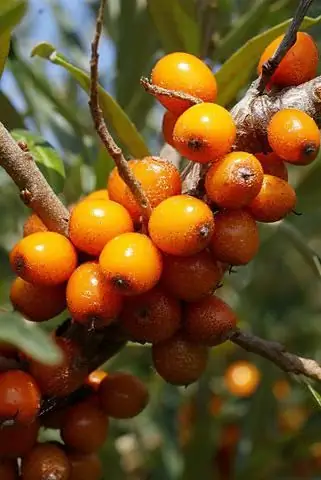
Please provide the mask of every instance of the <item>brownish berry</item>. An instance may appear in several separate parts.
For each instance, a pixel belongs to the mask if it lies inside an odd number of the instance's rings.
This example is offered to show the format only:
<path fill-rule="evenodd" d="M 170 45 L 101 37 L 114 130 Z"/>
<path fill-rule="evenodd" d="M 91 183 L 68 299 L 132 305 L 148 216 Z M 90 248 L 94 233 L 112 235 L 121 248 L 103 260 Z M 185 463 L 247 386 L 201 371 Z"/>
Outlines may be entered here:
<path fill-rule="evenodd" d="M 0 428 L 0 458 L 15 458 L 22 457 L 30 451 L 36 443 L 40 426 L 38 420 L 36 420 L 29 425 L 20 424 L 16 424 L 8 426 L 4 426 Z"/>
<path fill-rule="evenodd" d="M 97 453 L 85 454 L 80 453 L 70 450 L 72 451 L 67 451 L 67 455 L 71 468 L 71 472 L 70 476 L 68 480 L 102 480 L 103 476 L 103 470 L 101 461 Z"/>
<path fill-rule="evenodd" d="M 1 480 L 19 480 L 19 475 L 18 464 L 16 460 L 12 459 L 1 459 L 0 462 L 0 476 Z"/>
<path fill-rule="evenodd" d="M 266 154 L 260 153 L 256 154 L 257 159 L 259 160 L 263 168 L 264 174 L 266 174 L 278 177 L 286 181 L 288 180 L 288 173 L 287 168 L 283 160 L 279 157 L 273 152 Z"/>
<path fill-rule="evenodd" d="M 47 227 L 45 225 L 39 217 L 34 213 L 32 213 L 27 219 L 24 224 L 23 227 L 23 236 L 25 237 L 38 232 L 43 232 L 48 231 Z"/>
<path fill-rule="evenodd" d="M 21 470 L 21 480 L 47 480 L 51 479 L 56 480 L 69 480 L 71 469 L 69 461 L 62 448 L 55 444 L 47 442 L 49 443 L 39 443 L 22 459 Z"/>

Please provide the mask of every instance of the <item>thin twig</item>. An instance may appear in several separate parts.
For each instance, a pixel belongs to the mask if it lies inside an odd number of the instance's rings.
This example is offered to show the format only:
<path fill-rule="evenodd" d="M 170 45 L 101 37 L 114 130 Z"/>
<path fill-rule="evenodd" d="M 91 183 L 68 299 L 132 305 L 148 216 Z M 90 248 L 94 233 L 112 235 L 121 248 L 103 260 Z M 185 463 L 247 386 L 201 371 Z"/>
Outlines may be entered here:
<path fill-rule="evenodd" d="M 204 102 L 198 98 L 180 91 L 171 90 L 155 85 L 146 77 L 142 77 L 140 80 L 141 85 L 142 85 L 146 92 L 154 96 L 162 95 L 163 96 L 184 100 L 190 103 L 190 106 Z"/>

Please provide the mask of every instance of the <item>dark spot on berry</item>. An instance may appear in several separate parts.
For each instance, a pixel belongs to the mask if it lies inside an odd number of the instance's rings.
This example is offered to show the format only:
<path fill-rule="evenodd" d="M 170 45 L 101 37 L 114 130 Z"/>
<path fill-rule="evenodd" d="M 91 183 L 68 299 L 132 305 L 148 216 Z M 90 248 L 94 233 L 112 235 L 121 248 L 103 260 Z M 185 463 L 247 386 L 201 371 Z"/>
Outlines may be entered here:
<path fill-rule="evenodd" d="M 26 268 L 26 264 L 25 259 L 22 255 L 17 255 L 14 259 L 14 267 L 15 271 L 19 276 L 23 275 L 24 272 Z"/>
<path fill-rule="evenodd" d="M 149 316 L 149 312 L 147 308 L 141 308 L 138 313 L 139 318 L 142 320 L 148 320 Z"/>
<path fill-rule="evenodd" d="M 195 139 L 190 139 L 187 144 L 189 149 L 196 152 L 201 150 L 203 147 L 203 142 L 201 139 L 193 138 Z"/>
<path fill-rule="evenodd" d="M 128 280 L 124 278 L 119 276 L 116 276 L 112 278 L 112 283 L 115 288 L 121 291 L 123 291 L 130 290 L 131 286 L 129 281 Z"/>
<path fill-rule="evenodd" d="M 204 226 L 203 224 L 199 231 L 200 236 L 205 239 L 208 237 L 211 231 L 211 229 L 209 225 L 208 224 L 204 224 Z"/>
<path fill-rule="evenodd" d="M 310 157 L 316 155 L 317 151 L 318 153 L 318 148 L 315 144 L 310 142 L 311 143 L 306 143 L 303 148 L 303 152 L 305 156 Z"/>
<path fill-rule="evenodd" d="M 243 167 L 239 169 L 239 174 L 244 181 L 246 182 L 250 180 L 254 175 L 252 171 L 249 168 Z"/>

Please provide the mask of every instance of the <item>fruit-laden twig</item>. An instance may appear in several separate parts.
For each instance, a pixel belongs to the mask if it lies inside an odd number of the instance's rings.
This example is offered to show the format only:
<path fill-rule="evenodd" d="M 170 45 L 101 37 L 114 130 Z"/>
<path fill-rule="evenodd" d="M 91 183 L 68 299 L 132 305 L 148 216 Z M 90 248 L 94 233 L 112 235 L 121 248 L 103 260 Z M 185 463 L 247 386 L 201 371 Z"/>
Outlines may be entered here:
<path fill-rule="evenodd" d="M 204 102 L 198 98 L 180 91 L 169 90 L 165 88 L 152 84 L 150 80 L 143 76 L 140 80 L 141 85 L 142 85 L 146 92 L 154 96 L 162 95 L 168 97 L 184 100 L 190 102 L 190 106 Z"/>
<path fill-rule="evenodd" d="M 151 213 L 151 207 L 148 199 L 139 182 L 135 177 L 132 171 L 129 167 L 120 147 L 116 144 L 109 131 L 104 120 L 103 113 L 99 105 L 98 82 L 99 84 L 98 72 L 99 54 L 98 52 L 100 39 L 102 32 L 104 15 L 106 0 L 101 0 L 96 23 L 95 35 L 92 44 L 91 60 L 90 64 L 91 70 L 91 84 L 89 104 L 96 131 L 109 154 L 113 159 L 118 169 L 119 174 L 126 184 L 134 196 L 141 209 L 145 221 L 148 220 Z"/>
<path fill-rule="evenodd" d="M 293 45 L 296 43 L 297 33 L 300 27 L 309 8 L 313 2 L 313 0 L 301 0 L 294 15 L 294 16 L 284 37 L 277 49 L 273 55 L 268 61 L 263 64 L 262 69 L 262 74 L 259 81 L 258 86 L 258 91 L 262 94 L 266 86 L 280 64 L 282 60 Z"/>

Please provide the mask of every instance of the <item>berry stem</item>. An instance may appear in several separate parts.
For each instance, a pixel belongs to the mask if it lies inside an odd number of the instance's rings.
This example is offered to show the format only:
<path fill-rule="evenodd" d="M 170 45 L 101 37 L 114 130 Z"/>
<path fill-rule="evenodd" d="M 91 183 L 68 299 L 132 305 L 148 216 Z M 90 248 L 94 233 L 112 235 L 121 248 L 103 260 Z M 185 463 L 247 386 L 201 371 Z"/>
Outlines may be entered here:
<path fill-rule="evenodd" d="M 197 104 L 203 103 L 204 102 L 200 99 L 191 95 L 179 91 L 166 89 L 167 88 L 160 87 L 151 83 L 149 79 L 143 76 L 140 80 L 141 85 L 142 85 L 146 92 L 154 96 L 161 95 L 186 101 L 190 102 L 190 106 Z"/>

